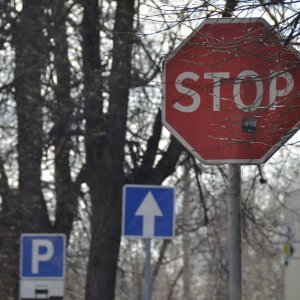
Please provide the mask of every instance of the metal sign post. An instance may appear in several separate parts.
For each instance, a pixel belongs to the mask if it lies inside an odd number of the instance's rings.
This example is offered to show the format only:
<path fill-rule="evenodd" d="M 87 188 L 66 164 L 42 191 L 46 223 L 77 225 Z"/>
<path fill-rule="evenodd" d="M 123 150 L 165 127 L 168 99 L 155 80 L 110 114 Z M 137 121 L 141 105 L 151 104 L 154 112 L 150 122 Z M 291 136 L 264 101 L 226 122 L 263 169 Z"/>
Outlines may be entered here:
<path fill-rule="evenodd" d="M 151 258 L 151 239 L 145 239 L 145 251 L 146 255 L 145 262 L 145 269 L 144 286 L 145 300 L 151 300 L 151 291 L 152 277 Z"/>
<path fill-rule="evenodd" d="M 241 217 L 240 213 L 241 193 L 241 180 L 240 165 L 228 165 L 228 211 L 229 227 L 228 234 L 229 238 L 228 242 L 229 254 L 229 300 L 242 300 L 242 279 L 241 246 Z"/>

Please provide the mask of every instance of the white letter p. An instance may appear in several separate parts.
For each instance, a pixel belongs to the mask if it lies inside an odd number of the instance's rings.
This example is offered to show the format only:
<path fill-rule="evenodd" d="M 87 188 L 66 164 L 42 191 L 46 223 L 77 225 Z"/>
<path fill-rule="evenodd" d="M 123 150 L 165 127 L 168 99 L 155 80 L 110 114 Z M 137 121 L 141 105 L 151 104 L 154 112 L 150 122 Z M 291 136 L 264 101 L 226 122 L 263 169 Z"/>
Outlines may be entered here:
<path fill-rule="evenodd" d="M 50 260 L 53 257 L 54 251 L 53 243 L 49 240 L 45 239 L 34 239 L 32 242 L 32 273 L 34 274 L 38 274 L 39 272 L 39 262 L 46 261 Z M 45 252 L 41 254 L 39 249 L 42 247 L 47 249 L 46 250 Z"/>

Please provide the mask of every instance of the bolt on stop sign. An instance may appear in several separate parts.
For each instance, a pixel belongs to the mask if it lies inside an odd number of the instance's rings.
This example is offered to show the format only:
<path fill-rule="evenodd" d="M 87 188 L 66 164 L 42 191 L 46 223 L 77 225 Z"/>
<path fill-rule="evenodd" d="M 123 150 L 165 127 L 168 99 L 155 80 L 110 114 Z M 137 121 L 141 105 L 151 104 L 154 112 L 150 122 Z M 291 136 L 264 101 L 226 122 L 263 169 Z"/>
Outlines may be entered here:
<path fill-rule="evenodd" d="M 234 163 L 239 164 L 257 164 L 266 162 L 298 129 L 300 122 L 300 58 L 294 48 L 286 45 L 283 37 L 276 33 L 272 27 L 262 18 L 238 18 L 206 19 L 182 44 L 166 57 L 163 64 L 164 68 L 163 77 L 164 96 L 163 111 L 163 123 L 178 140 L 203 163 L 212 164 Z"/>

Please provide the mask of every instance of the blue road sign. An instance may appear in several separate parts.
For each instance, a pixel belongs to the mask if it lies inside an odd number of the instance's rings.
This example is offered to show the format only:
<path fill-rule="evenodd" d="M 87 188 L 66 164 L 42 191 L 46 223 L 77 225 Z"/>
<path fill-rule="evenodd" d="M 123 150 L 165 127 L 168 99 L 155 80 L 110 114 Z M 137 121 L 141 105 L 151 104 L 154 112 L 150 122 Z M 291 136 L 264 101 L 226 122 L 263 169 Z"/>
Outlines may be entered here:
<path fill-rule="evenodd" d="M 123 189 L 123 207 L 122 230 L 123 235 L 127 237 L 148 238 L 172 238 L 174 235 L 174 227 L 175 220 L 174 205 L 175 189 L 171 187 L 144 185 L 125 185 Z"/>
<path fill-rule="evenodd" d="M 21 278 L 28 279 L 28 278 L 35 279 L 45 278 L 56 279 L 60 279 L 64 278 L 65 268 L 65 234 L 21 234 L 21 247 L 20 268 Z"/>

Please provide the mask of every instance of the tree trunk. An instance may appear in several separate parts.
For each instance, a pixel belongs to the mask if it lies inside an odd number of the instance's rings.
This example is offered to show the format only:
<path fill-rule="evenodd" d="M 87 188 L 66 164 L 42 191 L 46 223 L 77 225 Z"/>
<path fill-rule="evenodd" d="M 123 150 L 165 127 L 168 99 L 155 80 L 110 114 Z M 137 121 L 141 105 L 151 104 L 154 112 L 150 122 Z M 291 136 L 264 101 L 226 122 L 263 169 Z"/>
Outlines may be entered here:
<path fill-rule="evenodd" d="M 108 113 L 106 117 L 106 128 L 98 135 L 92 135 L 87 131 L 86 143 L 87 157 L 87 177 L 92 203 L 92 217 L 91 221 L 92 239 L 90 248 L 86 290 L 86 300 L 114 299 L 114 294 L 116 274 L 120 240 L 121 212 L 121 205 L 122 187 L 125 181 L 123 172 L 124 154 L 128 101 L 130 85 L 131 56 L 134 0 L 118 0 L 117 5 L 113 35 L 113 59 L 109 85 L 110 95 Z M 95 133 L 96 127 L 92 117 L 87 124 L 87 129 Z M 85 111 L 95 114 L 88 106 Z M 86 105 L 95 105 L 86 100 Z M 92 143 L 98 147 L 91 147 Z"/>
<path fill-rule="evenodd" d="M 19 22 L 16 27 L 14 39 L 16 68 L 15 69 L 15 97 L 17 105 L 18 131 L 18 144 L 19 184 L 20 200 L 23 206 L 23 229 L 28 232 L 37 230 L 41 231 L 49 229 L 50 224 L 47 211 L 46 205 L 43 197 L 41 183 L 41 166 L 43 143 L 43 123 L 42 110 L 43 104 L 41 96 L 41 77 L 44 67 L 46 59 L 46 45 L 43 33 L 43 26 L 45 22 L 44 7 L 44 1 L 24 1 L 22 11 Z"/>
<path fill-rule="evenodd" d="M 52 113 L 54 124 L 53 131 L 53 135 L 49 137 L 55 147 L 55 162 L 54 160 L 55 170 L 56 207 L 55 214 L 55 231 L 66 234 L 68 240 L 72 229 L 73 221 L 77 212 L 78 196 L 74 189 L 71 177 L 70 159 L 71 141 L 71 129 L 73 121 L 74 102 L 71 98 L 71 70 L 70 62 L 68 58 L 68 47 L 66 29 L 66 21 L 67 13 L 64 1 L 58 0 L 51 0 L 50 3 L 52 10 L 52 28 L 49 28 L 50 34 L 54 42 L 53 50 L 54 58 L 54 64 L 57 76 L 57 84 L 54 86 L 55 98 L 52 108 Z"/>

